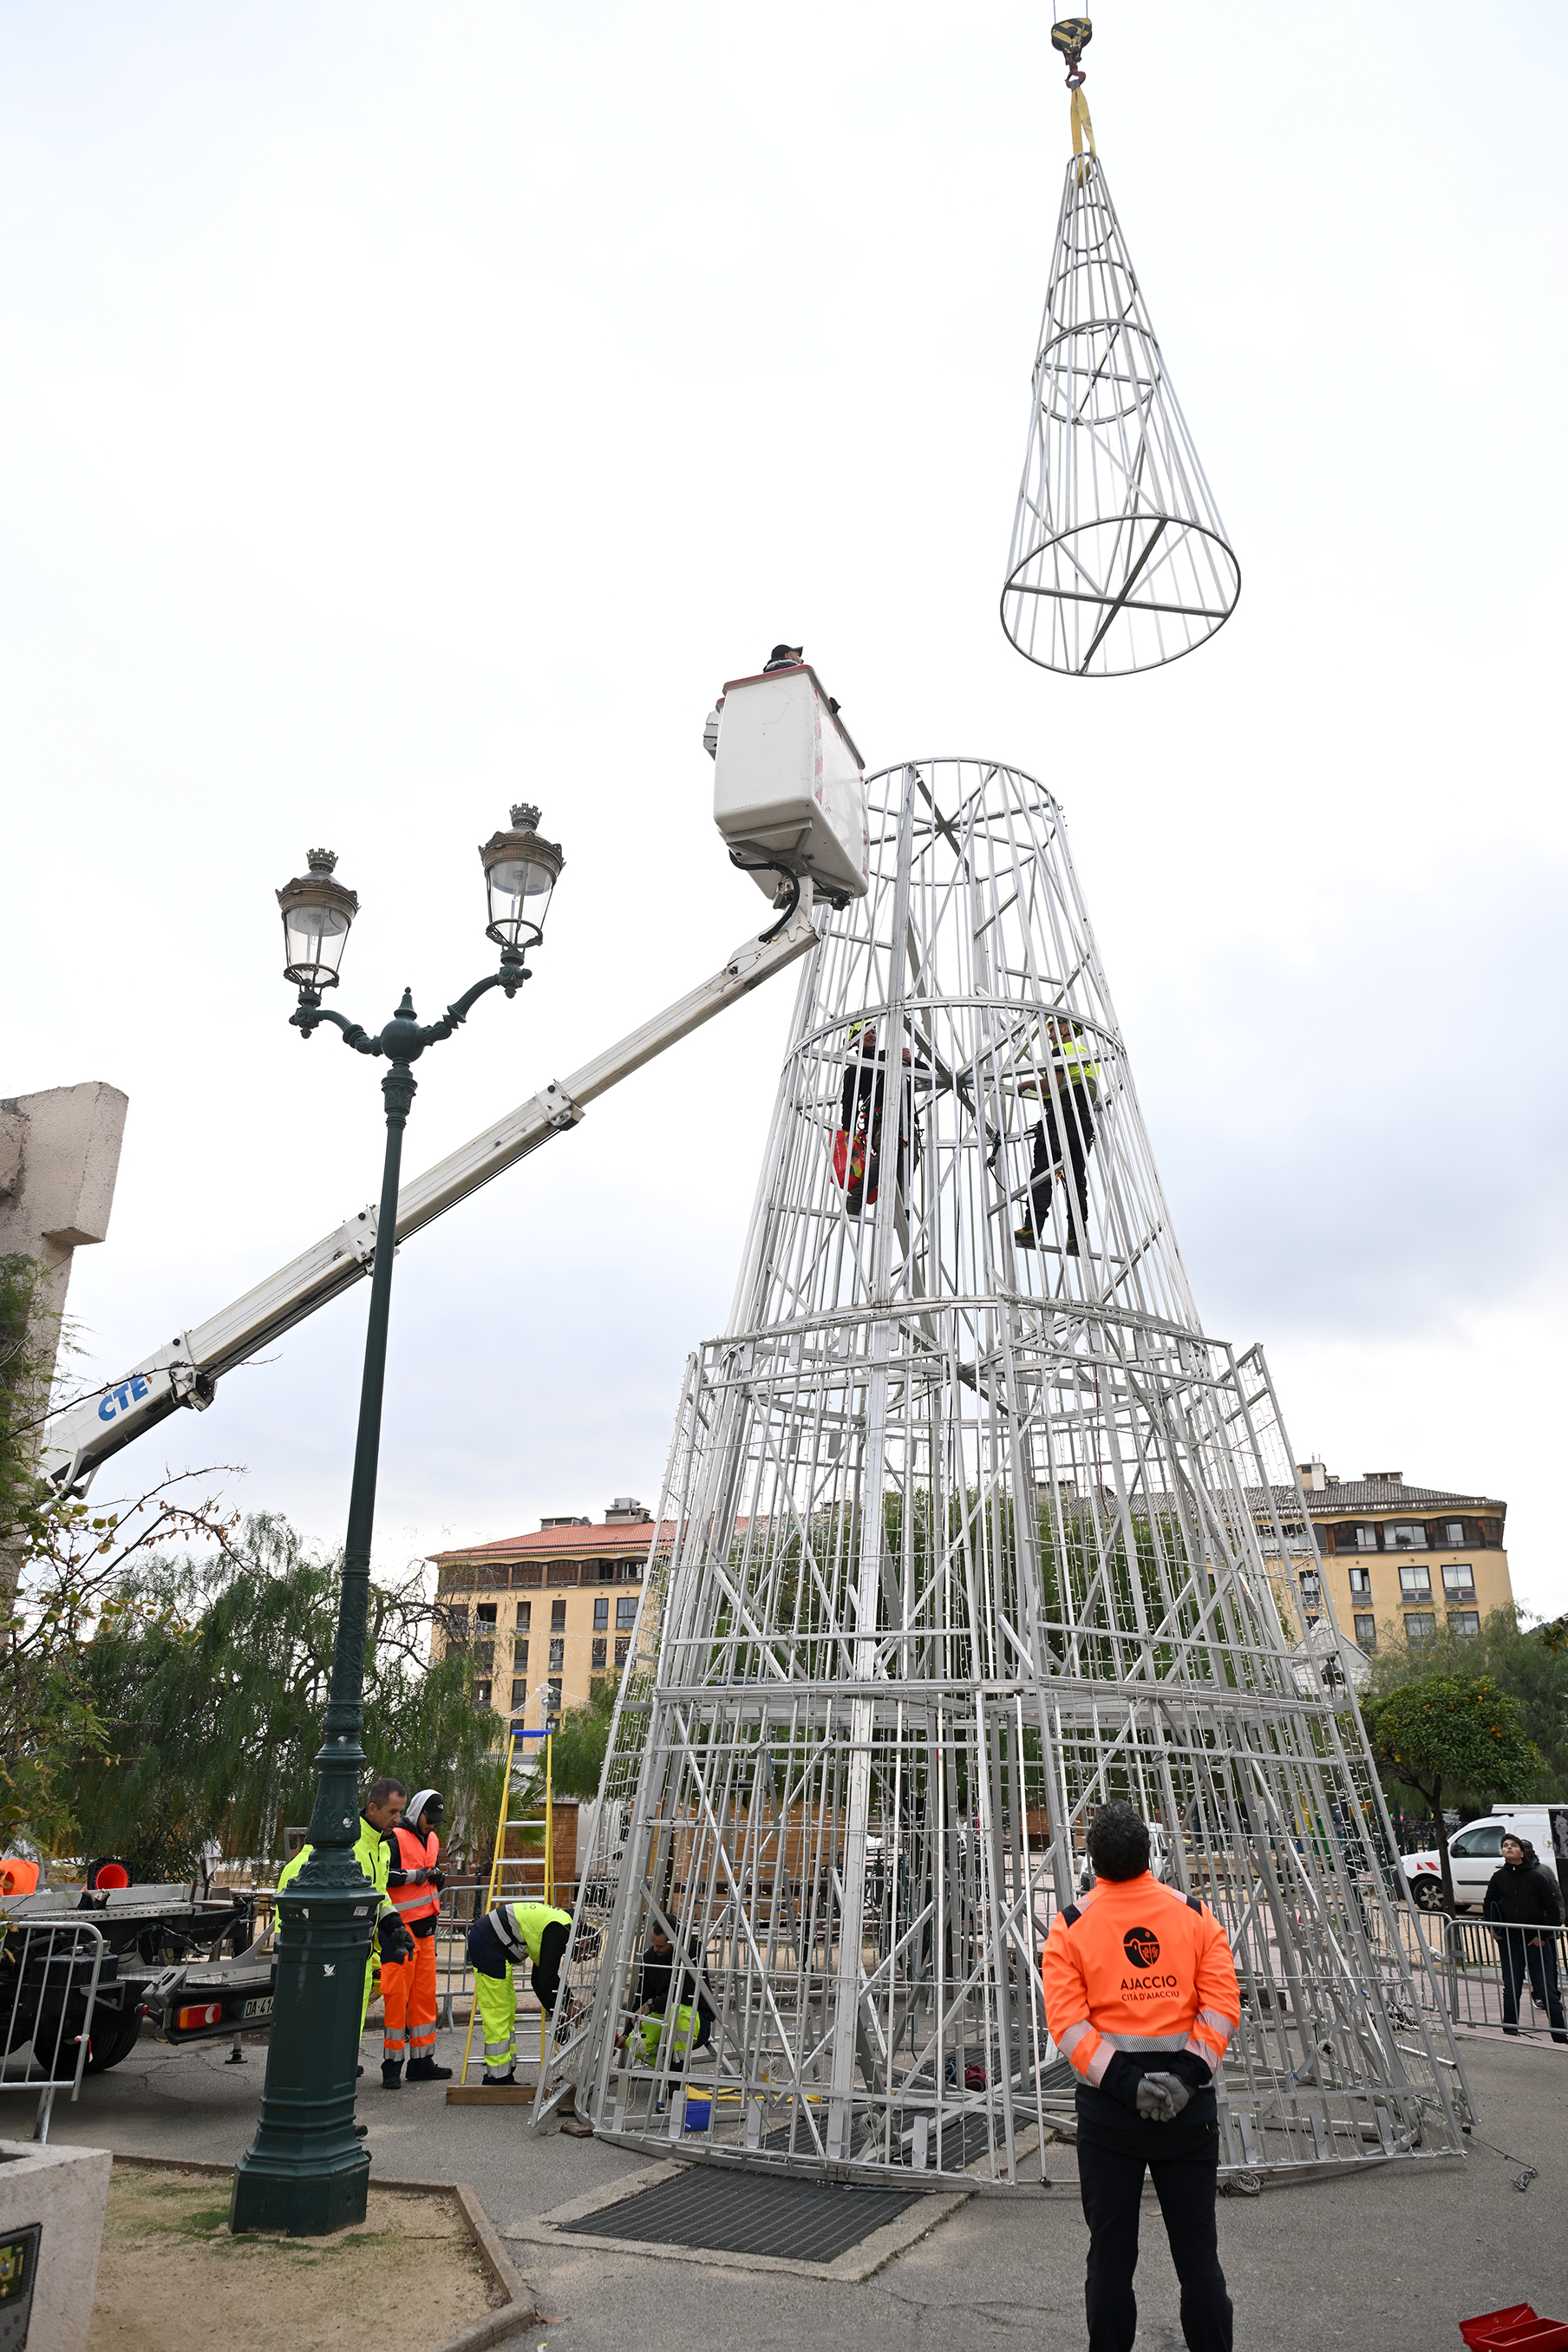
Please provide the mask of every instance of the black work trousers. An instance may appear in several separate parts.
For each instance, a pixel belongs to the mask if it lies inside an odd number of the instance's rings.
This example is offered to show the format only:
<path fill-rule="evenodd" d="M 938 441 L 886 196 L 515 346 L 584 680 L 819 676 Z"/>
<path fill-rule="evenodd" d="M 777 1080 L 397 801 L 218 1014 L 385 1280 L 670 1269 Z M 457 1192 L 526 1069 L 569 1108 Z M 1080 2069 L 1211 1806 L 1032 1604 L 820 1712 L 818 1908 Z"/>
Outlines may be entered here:
<path fill-rule="evenodd" d="M 1184 2339 L 1190 2352 L 1232 2352 L 1232 2308 L 1217 2252 L 1216 2202 L 1218 2143 L 1215 2122 L 1184 2125 L 1180 2119 L 1169 2125 L 1149 2124 L 1148 2132 L 1170 2136 L 1154 2146 L 1169 2153 L 1149 2153 L 1086 2138 L 1080 2125 L 1077 2148 L 1082 2207 L 1091 2235 L 1085 2282 L 1089 2352 L 1131 2352 L 1138 2329 L 1133 2285 L 1139 2246 L 1140 2197 L 1146 2166 L 1152 2178 L 1181 2289 L 1180 2312 Z"/>
<path fill-rule="evenodd" d="M 1088 1223 L 1087 1163 L 1095 1135 L 1091 1098 L 1083 1086 L 1061 1090 L 1059 1118 L 1056 1102 L 1047 1098 L 1043 1118 L 1033 1127 L 1034 1147 L 1030 1192 L 1035 1234 L 1043 1234 L 1048 1222 L 1054 1170 L 1064 1165 L 1071 1167 L 1079 1212 L 1086 1234 Z"/>
<path fill-rule="evenodd" d="M 1514 2033 L 1518 2028 L 1520 1997 L 1527 1974 L 1537 2007 L 1547 2015 L 1554 2042 L 1568 2042 L 1568 2035 L 1559 1982 L 1554 1936 L 1550 1929 L 1535 1931 L 1536 1940 L 1530 1940 L 1531 1930 L 1526 1926 L 1511 1925 L 1494 1930 L 1500 1943 L 1504 2032 Z"/>

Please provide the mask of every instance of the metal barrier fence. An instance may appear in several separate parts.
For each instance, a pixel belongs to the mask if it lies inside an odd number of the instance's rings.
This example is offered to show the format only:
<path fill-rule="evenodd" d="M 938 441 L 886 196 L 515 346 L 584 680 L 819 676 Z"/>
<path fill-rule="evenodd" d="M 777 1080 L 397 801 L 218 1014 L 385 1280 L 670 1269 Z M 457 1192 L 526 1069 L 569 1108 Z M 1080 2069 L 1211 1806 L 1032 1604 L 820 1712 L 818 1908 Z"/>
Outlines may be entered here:
<path fill-rule="evenodd" d="M 1505 2034 L 1536 2042 L 1568 2044 L 1563 1987 L 1568 1979 L 1568 1927 L 1531 1927 L 1411 1909 L 1395 1914 L 1399 1937 L 1417 1997 L 1431 2013 L 1445 2013 L 1453 2030 Z M 1398 1965 L 1380 1929 L 1374 1937 L 1379 1958 L 1391 1969 Z"/>
<path fill-rule="evenodd" d="M 40 2099 L 32 2138 L 46 2143 L 56 2092 L 66 2089 L 76 2101 L 89 2053 L 90 2028 L 99 1988 L 105 1976 L 105 1942 L 100 1929 L 85 1921 L 31 1927 L 0 1924 L 0 2091 L 37 2091 Z M 12 2071 L 19 2051 L 28 2052 L 22 2073 Z"/>

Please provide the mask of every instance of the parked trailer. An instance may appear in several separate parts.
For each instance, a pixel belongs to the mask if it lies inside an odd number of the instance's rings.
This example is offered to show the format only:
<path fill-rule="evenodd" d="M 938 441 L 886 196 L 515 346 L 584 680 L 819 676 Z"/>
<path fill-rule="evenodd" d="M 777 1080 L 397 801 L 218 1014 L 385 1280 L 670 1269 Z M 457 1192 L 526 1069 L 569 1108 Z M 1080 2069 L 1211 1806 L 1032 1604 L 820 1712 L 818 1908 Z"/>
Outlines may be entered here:
<path fill-rule="evenodd" d="M 272 1951 L 257 1949 L 255 1896 L 238 1890 L 205 1894 L 186 1884 L 100 1889 L 63 1884 L 0 1906 L 0 2055 L 9 2060 L 30 2045 L 36 2056 L 88 2046 L 80 2072 L 100 2073 L 128 2057 L 145 2022 L 156 2039 L 175 2046 L 268 2028 L 272 2015 L 275 1968 Z M 81 1962 L 65 1968 L 48 1956 L 60 1947 L 46 1931 L 68 1929 L 89 1921 L 103 1940 L 95 1970 Z"/>

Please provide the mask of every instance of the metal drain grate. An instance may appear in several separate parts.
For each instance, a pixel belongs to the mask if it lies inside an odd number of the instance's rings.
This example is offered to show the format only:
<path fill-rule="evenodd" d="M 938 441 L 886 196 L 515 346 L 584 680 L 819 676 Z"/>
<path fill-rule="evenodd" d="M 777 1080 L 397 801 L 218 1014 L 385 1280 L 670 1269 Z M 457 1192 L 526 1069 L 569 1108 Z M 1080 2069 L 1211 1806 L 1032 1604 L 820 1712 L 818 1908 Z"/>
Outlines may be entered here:
<path fill-rule="evenodd" d="M 734 2173 L 700 2164 L 609 2207 L 561 2226 L 561 2232 L 828 2263 L 920 2200 L 921 2192 L 785 2179 L 752 2173 Z"/>

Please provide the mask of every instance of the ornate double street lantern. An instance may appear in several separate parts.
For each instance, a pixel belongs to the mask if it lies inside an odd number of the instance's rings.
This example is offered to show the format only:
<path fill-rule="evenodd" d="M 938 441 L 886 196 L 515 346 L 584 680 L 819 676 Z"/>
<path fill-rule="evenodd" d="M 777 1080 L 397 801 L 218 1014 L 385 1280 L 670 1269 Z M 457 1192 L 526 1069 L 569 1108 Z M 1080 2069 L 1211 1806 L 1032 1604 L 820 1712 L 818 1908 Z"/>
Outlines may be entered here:
<path fill-rule="evenodd" d="M 563 863 L 561 848 L 538 835 L 539 809 L 521 803 L 479 852 L 486 877 L 489 939 L 500 948 L 500 969 L 476 982 L 432 1024 L 419 1024 L 408 990 L 386 1026 L 374 1035 L 322 1003 L 323 991 L 335 986 L 358 896 L 334 878 L 335 856 L 310 850 L 307 871 L 277 892 L 286 940 L 286 976 L 300 991 L 291 1023 L 307 1041 L 324 1022 L 333 1024 L 354 1052 L 387 1061 L 382 1083 L 387 1130 L 335 1652 L 306 1864 L 278 1900 L 275 2007 L 258 2133 L 235 2170 L 230 2227 L 323 2235 L 365 2218 L 369 2160 L 355 2131 L 354 2103 L 363 1985 L 380 1903 L 354 1860 L 363 1756 L 362 1701 L 369 1576 L 403 1132 L 416 1088 L 411 1066 L 427 1048 L 450 1037 L 482 995 L 499 986 L 510 1001 L 530 975 L 524 955 L 540 942 L 551 897 Z"/>

